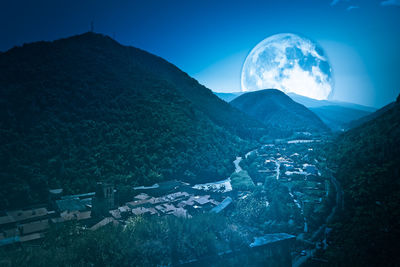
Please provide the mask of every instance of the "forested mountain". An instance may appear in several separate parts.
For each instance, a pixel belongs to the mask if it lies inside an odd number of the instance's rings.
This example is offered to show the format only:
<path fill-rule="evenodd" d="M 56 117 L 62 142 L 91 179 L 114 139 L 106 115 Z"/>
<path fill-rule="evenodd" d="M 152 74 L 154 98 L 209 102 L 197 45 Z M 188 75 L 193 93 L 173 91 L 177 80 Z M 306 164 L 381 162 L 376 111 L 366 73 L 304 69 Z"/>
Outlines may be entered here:
<path fill-rule="evenodd" d="M 150 184 L 167 179 L 180 179 L 190 182 L 197 182 L 225 178 L 232 170 L 231 160 L 254 138 L 264 134 L 263 124 L 251 119 L 214 95 L 211 91 L 165 60 L 136 48 L 124 46 L 105 36 L 93 32 L 51 42 L 39 42 L 17 47 L 0 54 L 0 174 L 0 209 L 40 202 L 46 199 L 48 189 L 62 187 L 66 193 L 93 191 L 96 181 L 110 181 L 118 185 Z"/>
<path fill-rule="evenodd" d="M 376 110 L 370 107 L 351 103 L 336 101 L 322 100 L 318 100 L 303 96 L 292 93 L 288 93 L 287 95 L 294 100 L 294 101 L 303 105 L 312 111 L 333 131 L 339 131 L 353 127 L 360 121 L 361 123 L 364 119 L 367 119 L 370 114 Z M 227 102 L 230 102 L 245 92 L 222 93 L 214 92 L 215 95 Z"/>
<path fill-rule="evenodd" d="M 348 128 L 348 124 L 350 121 L 357 120 L 366 116 L 372 113 L 367 111 L 346 107 L 335 105 L 328 105 L 326 106 L 308 108 L 312 111 L 319 117 L 320 117 L 322 121 L 334 131 L 340 131 Z"/>
<path fill-rule="evenodd" d="M 218 92 L 214 92 L 214 94 L 218 96 L 221 99 L 229 103 L 231 101 L 237 97 L 244 93 L 245 92 L 236 92 L 228 93 Z"/>
<path fill-rule="evenodd" d="M 271 136 L 282 137 L 291 135 L 295 132 L 302 131 L 316 132 L 321 133 L 329 131 L 328 127 L 312 112 L 302 105 L 294 101 L 280 90 L 272 89 L 265 89 L 267 90 L 262 90 L 243 94 L 231 101 L 230 104 L 262 122 L 266 125 Z"/>
<path fill-rule="evenodd" d="M 319 100 L 299 95 L 298 95 L 294 93 L 288 93 L 287 95 L 293 99 L 295 101 L 309 108 L 328 106 L 338 106 L 353 109 L 369 112 L 373 112 L 377 110 L 376 109 L 372 107 L 362 105 L 353 103 L 340 101 L 332 100 Z"/>
<path fill-rule="evenodd" d="M 391 109 L 395 106 L 395 102 L 392 102 L 385 106 L 372 113 L 358 119 L 355 119 L 349 122 L 347 125 L 348 128 L 354 128 L 372 120 L 378 117 L 387 111 Z"/>
<path fill-rule="evenodd" d="M 330 127 L 331 130 L 336 131 L 340 131 L 344 129 L 348 129 L 350 122 L 356 120 L 368 115 L 376 110 L 374 108 L 357 104 L 345 102 L 338 101 L 322 100 L 318 100 L 299 95 L 292 93 L 287 94 L 295 101 L 305 106 L 318 115 L 325 124 Z"/>
<path fill-rule="evenodd" d="M 328 151 L 328 162 L 336 173 L 336 178 L 341 182 L 344 192 L 345 201 L 344 212 L 335 224 L 331 225 L 333 230 L 329 237 L 330 245 L 327 252 L 330 262 L 334 262 L 336 266 L 397 266 L 400 259 L 398 241 L 400 237 L 400 132 L 400 103 L 399 99 L 383 112 L 379 112 L 375 118 L 339 136 Z"/>

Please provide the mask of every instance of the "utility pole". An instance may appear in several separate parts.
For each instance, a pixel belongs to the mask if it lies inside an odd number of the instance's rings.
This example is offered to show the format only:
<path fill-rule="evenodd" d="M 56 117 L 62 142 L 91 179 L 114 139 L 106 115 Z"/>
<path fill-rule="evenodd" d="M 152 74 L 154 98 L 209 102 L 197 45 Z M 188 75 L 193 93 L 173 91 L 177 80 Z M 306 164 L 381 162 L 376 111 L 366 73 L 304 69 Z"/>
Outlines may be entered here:
<path fill-rule="evenodd" d="M 90 32 L 92 32 L 93 34 L 94 30 L 94 23 L 92 19 L 90 26 Z"/>

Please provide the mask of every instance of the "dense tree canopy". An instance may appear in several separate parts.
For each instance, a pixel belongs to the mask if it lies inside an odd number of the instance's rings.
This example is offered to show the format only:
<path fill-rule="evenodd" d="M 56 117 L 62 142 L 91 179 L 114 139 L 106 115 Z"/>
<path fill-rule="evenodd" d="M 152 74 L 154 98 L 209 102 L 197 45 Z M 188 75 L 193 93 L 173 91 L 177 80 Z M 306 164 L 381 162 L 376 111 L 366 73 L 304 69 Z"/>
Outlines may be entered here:
<path fill-rule="evenodd" d="M 8 262 L 13 266 L 153 266 L 164 266 L 197 259 L 204 257 L 216 256 L 217 252 L 241 248 L 243 244 L 238 234 L 230 225 L 225 217 L 214 214 L 201 214 L 189 219 L 172 216 L 160 217 L 134 217 L 128 220 L 126 227 L 115 227 L 110 225 L 96 231 L 85 230 L 73 223 L 64 225 L 60 228 L 54 228 L 47 234 L 46 238 L 40 245 L 12 248 L 8 250 L 0 249 L 0 263 Z"/>
<path fill-rule="evenodd" d="M 249 145 L 248 140 L 262 133 L 264 128 L 218 98 L 209 90 L 171 64 L 155 56 L 135 48 L 122 46 L 110 38 L 91 33 L 51 42 L 39 42 L 12 49 L 0 55 L 0 165 L 0 180 L 2 184 L 0 191 L 0 209 L 25 205 L 45 201 L 48 188 L 64 188 L 66 193 L 93 191 L 95 181 L 108 181 L 125 185 L 151 184 L 167 179 L 180 179 L 190 182 L 201 182 L 226 178 L 232 172 L 233 166 L 231 162 L 237 154 Z"/>
<path fill-rule="evenodd" d="M 345 210 L 337 223 L 332 225 L 334 232 L 330 235 L 332 244 L 329 248 L 327 254 L 331 262 L 339 265 L 354 266 L 396 266 L 399 261 L 399 250 L 398 241 L 400 237 L 400 229 L 399 225 L 400 213 L 400 104 L 397 103 L 374 119 L 340 136 L 328 151 L 328 163 L 336 172 L 337 179 L 341 182 L 345 196 Z"/>

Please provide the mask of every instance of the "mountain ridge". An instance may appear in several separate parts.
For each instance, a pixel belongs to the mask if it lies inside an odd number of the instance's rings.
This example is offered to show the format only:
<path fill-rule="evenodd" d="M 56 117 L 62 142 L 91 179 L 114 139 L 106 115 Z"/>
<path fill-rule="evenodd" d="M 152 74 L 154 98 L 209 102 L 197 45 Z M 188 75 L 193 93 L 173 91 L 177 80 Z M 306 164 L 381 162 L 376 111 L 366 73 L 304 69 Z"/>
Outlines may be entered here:
<path fill-rule="evenodd" d="M 281 135 L 285 136 L 301 131 L 308 131 L 316 133 L 329 132 L 328 127 L 321 121 L 319 117 L 302 105 L 294 101 L 288 96 L 281 91 L 276 89 L 267 89 L 245 93 L 234 99 L 230 104 L 236 107 L 251 116 L 252 116 L 265 124 L 273 134 L 278 136 Z"/>
<path fill-rule="evenodd" d="M 349 122 L 356 120 L 368 115 L 376 110 L 374 108 L 357 104 L 346 102 L 338 101 L 322 100 L 318 100 L 295 94 L 296 93 L 289 93 L 288 95 L 295 101 L 304 105 L 307 107 L 320 117 L 324 123 L 330 127 L 334 131 L 341 131 L 349 129 Z"/>
<path fill-rule="evenodd" d="M 374 118 L 338 136 L 332 144 L 326 149 L 328 165 L 336 172 L 335 176 L 342 186 L 344 192 L 345 206 L 340 218 L 332 225 L 333 230 L 329 240 L 330 244 L 326 253 L 329 261 L 341 266 L 396 266 L 399 257 L 397 243 L 400 236 L 400 228 L 398 222 L 400 218 L 399 210 L 400 206 L 400 146 L 400 101 L 391 103 L 393 104 L 383 112 L 378 112 Z M 357 245 L 357 250 L 350 249 Z"/>
<path fill-rule="evenodd" d="M 350 128 L 355 128 L 372 120 L 380 116 L 386 112 L 387 111 L 395 107 L 396 103 L 397 102 L 392 102 L 388 104 L 372 113 L 369 114 L 365 116 L 355 120 L 353 120 L 347 123 L 347 127 Z"/>
<path fill-rule="evenodd" d="M 319 100 L 308 97 L 307 97 L 293 93 L 288 93 L 287 95 L 297 102 L 302 104 L 307 107 L 315 107 L 328 106 L 332 106 L 330 105 L 336 106 L 336 105 L 365 111 L 370 112 L 376 111 L 376 108 L 368 106 L 347 102 L 335 100 Z"/>
<path fill-rule="evenodd" d="M 230 102 L 236 98 L 237 97 L 246 92 L 233 92 L 229 93 L 219 92 L 212 92 L 216 95 L 221 99 L 229 103 Z"/>
<path fill-rule="evenodd" d="M 347 102 L 338 101 L 322 100 L 318 100 L 303 96 L 292 93 L 288 93 L 287 95 L 294 100 L 294 101 L 303 105 L 315 113 L 331 130 L 336 132 L 346 130 L 351 127 L 351 122 L 360 119 L 365 116 L 367 116 L 376 110 L 375 108 Z M 239 96 L 246 92 L 240 92 L 224 93 L 214 92 L 217 96 L 227 102 L 232 101 Z"/>
<path fill-rule="evenodd" d="M 153 183 L 170 179 L 179 179 L 191 182 L 201 182 L 226 178 L 231 172 L 233 167 L 231 161 L 265 131 L 264 126 L 216 97 L 211 91 L 165 60 L 139 49 L 123 46 L 104 34 L 87 33 L 49 42 L 37 42 L 13 48 L 0 55 L 0 130 L 1 134 L 0 155 L 0 180 L 2 184 L 0 191 L 0 208 L 23 206 L 47 200 L 48 189 L 62 187 L 66 193 L 88 192 L 94 189 L 96 181 L 112 182 L 118 187 Z"/>

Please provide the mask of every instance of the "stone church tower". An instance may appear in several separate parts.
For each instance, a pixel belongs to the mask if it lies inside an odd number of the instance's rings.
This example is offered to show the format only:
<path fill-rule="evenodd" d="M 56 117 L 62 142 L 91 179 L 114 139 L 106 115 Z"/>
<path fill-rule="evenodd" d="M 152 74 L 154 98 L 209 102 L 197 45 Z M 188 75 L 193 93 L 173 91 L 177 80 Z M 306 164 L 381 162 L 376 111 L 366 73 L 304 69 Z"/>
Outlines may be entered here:
<path fill-rule="evenodd" d="M 92 200 L 92 217 L 105 217 L 109 216 L 109 210 L 113 209 L 115 206 L 115 196 L 114 189 L 113 185 L 99 182 L 98 184 L 97 182 L 95 196 Z"/>

